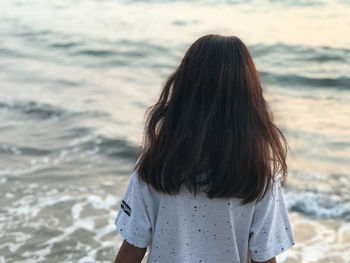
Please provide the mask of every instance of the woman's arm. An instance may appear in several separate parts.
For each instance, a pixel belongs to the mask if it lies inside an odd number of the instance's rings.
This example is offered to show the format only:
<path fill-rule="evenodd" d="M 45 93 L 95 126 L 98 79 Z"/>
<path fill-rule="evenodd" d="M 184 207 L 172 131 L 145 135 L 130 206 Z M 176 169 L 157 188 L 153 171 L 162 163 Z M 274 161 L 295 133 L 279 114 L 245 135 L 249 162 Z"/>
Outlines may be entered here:
<path fill-rule="evenodd" d="M 126 241 L 124 240 L 121 246 L 114 262 L 115 263 L 140 263 L 142 260 L 145 254 L 147 248 L 139 248 L 134 246 L 130 244 Z"/>
<path fill-rule="evenodd" d="M 267 261 L 259 262 L 253 261 L 251 258 L 251 263 L 276 263 L 276 258 L 275 257 Z"/>

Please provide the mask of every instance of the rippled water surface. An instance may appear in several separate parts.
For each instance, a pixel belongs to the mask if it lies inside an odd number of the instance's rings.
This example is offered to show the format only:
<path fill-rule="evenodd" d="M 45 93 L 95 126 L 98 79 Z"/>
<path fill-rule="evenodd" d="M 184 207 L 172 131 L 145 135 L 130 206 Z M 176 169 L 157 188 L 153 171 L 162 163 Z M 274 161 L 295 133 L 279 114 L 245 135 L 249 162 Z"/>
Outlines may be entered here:
<path fill-rule="evenodd" d="M 113 225 L 142 137 L 143 113 L 155 101 L 165 78 L 177 65 L 190 43 L 200 36 L 209 33 L 218 33 L 238 36 L 248 45 L 260 74 L 266 97 L 275 113 L 275 120 L 285 133 L 289 142 L 289 177 L 285 194 L 297 240 L 296 246 L 279 256 L 279 262 L 350 262 L 350 107 L 350 5 L 348 1 L 334 0 L 307 1 L 237 0 L 171 1 L 51 0 L 14 1 L 6 0 L 1 2 L 0 21 L 0 262 L 111 262 L 122 240 L 115 230 Z"/>

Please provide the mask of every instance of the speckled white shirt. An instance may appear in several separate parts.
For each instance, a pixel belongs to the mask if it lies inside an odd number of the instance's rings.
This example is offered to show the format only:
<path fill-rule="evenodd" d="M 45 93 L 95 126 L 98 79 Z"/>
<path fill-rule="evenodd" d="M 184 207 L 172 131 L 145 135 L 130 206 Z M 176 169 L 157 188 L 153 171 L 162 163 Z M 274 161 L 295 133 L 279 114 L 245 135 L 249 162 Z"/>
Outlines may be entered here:
<path fill-rule="evenodd" d="M 240 205 L 240 200 L 235 198 L 219 199 L 208 199 L 203 192 L 195 196 L 184 187 L 181 188 L 180 194 L 172 196 L 156 192 L 151 186 L 138 179 L 137 172 L 133 172 L 119 211 L 115 221 L 116 228 L 127 242 L 137 247 L 145 247 L 150 246 L 150 252 L 147 262 L 176 263 L 208 262 L 213 263 L 239 262 L 246 263 L 250 257 L 256 261 L 267 261 L 294 245 L 294 237 L 283 196 L 279 176 L 275 182 L 272 192 L 271 188 L 262 200 L 244 205 Z"/>

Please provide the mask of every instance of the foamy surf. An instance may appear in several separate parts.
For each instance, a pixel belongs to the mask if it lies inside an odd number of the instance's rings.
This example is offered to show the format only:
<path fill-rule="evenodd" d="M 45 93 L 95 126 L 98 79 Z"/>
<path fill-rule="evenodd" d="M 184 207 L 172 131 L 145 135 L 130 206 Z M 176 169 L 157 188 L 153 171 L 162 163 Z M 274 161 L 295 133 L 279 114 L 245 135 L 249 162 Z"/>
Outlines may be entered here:
<path fill-rule="evenodd" d="M 101 262 L 110 261 L 121 241 L 115 231 L 114 221 L 121 200 L 119 196 L 104 193 L 100 187 L 91 187 L 73 186 L 62 188 L 50 188 L 42 187 L 37 184 L 30 184 L 25 187 L 17 185 L 5 193 L 6 204 L 2 206 L 1 220 L 0 225 L 1 230 L 0 237 L 1 243 L 0 247 L 1 255 L 0 260 L 7 262 L 44 262 L 52 260 L 70 262 Z M 23 197 L 18 199 L 12 192 L 19 191 L 23 192 Z M 113 184 L 118 185 L 118 179 Z"/>

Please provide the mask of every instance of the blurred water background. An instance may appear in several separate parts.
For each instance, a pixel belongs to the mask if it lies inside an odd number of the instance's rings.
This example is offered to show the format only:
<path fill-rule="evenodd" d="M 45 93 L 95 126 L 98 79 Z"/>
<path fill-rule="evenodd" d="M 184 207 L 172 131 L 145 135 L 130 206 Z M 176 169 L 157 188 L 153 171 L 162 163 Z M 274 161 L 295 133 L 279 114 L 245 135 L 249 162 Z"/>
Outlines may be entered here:
<path fill-rule="evenodd" d="M 144 110 L 156 100 L 165 77 L 175 69 L 190 44 L 200 36 L 210 33 L 238 36 L 249 46 L 259 72 L 266 97 L 275 114 L 276 122 L 286 134 L 290 147 L 288 159 L 290 177 L 284 191 L 296 237 L 297 245 L 278 257 L 279 262 L 350 262 L 350 72 L 350 2 L 345 0 L 236 0 L 173 1 L 169 0 L 30 0 L 1 0 L 0 21 L 0 262 L 111 262 L 122 240 L 115 230 L 113 223 L 130 176 L 142 138 Z"/>

